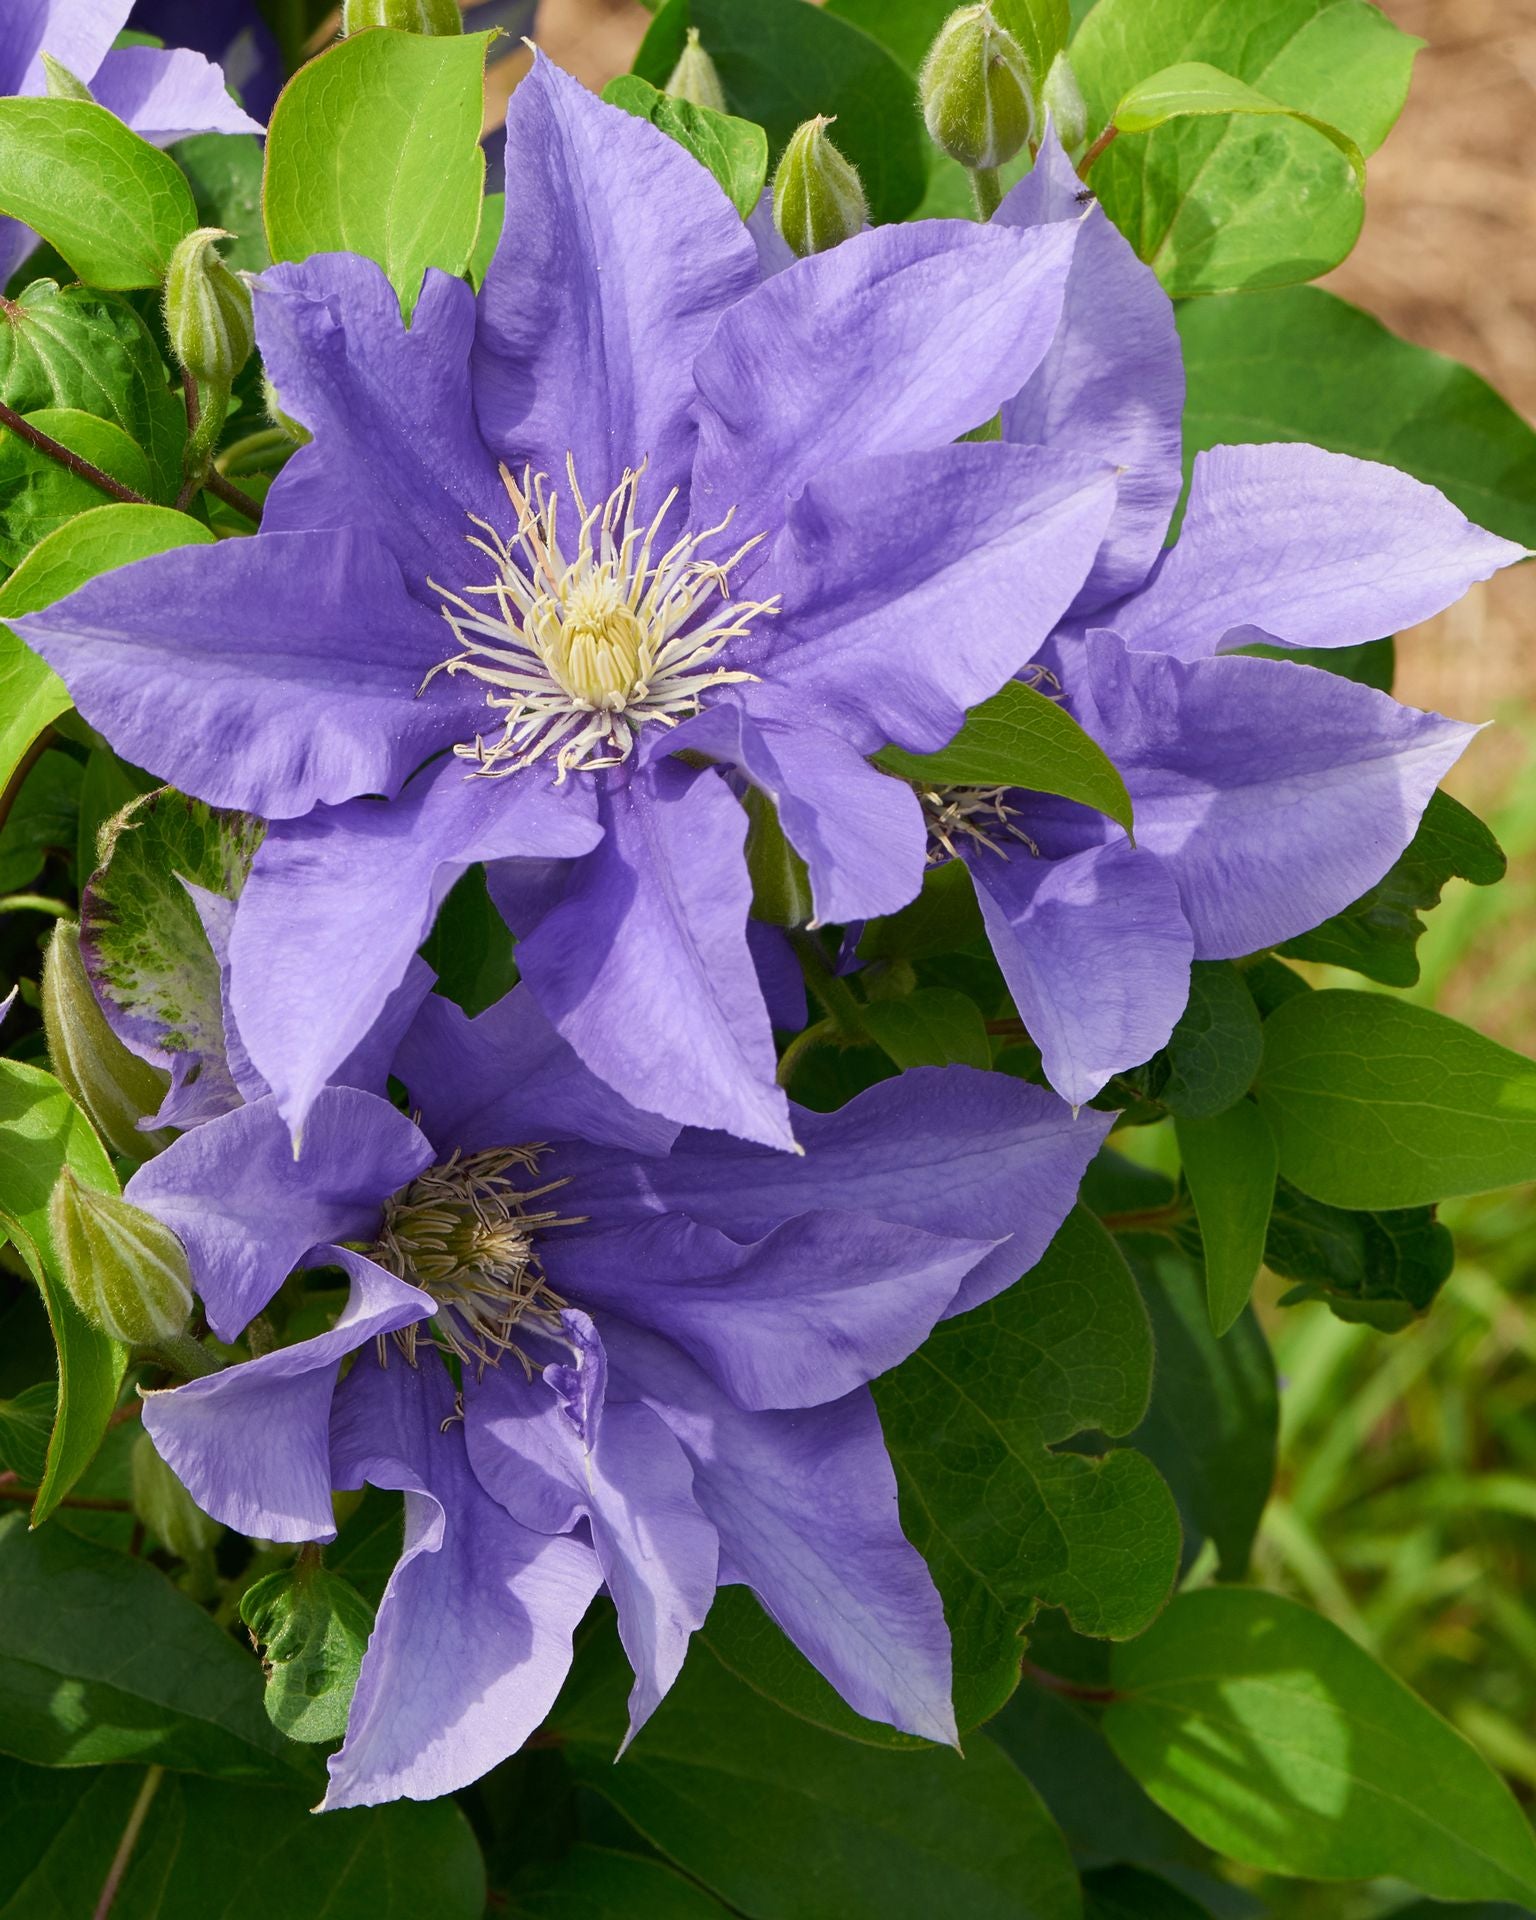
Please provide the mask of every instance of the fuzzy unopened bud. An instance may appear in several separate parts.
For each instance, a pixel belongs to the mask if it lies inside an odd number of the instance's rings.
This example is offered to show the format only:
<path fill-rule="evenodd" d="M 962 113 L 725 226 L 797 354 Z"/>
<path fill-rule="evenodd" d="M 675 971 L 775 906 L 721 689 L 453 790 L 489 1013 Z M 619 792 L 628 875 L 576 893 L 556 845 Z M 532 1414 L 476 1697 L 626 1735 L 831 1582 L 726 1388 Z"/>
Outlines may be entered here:
<path fill-rule="evenodd" d="M 1068 155 L 1077 160 L 1088 142 L 1088 112 L 1086 103 L 1067 54 L 1063 51 L 1057 54 L 1048 72 L 1042 92 L 1042 105 L 1050 115 L 1057 136 Z"/>
<path fill-rule="evenodd" d="M 52 57 L 46 50 L 40 56 L 44 71 L 47 98 L 94 103 L 94 96 L 87 84 L 61 62 Z"/>
<path fill-rule="evenodd" d="M 83 1185 L 67 1164 L 61 1172 L 50 1199 L 49 1224 L 64 1283 L 82 1314 L 95 1327 L 131 1347 L 155 1347 L 177 1338 L 186 1326 L 192 1307 L 191 1277 L 185 1251 L 174 1232 L 126 1199 Z"/>
<path fill-rule="evenodd" d="M 167 332 L 179 363 L 187 373 L 218 388 L 226 388 L 243 367 L 254 347 L 254 324 L 251 294 L 243 279 L 226 265 L 216 250 L 215 241 L 230 237 L 224 230 L 203 227 L 184 237 L 173 252 L 164 288 L 164 315 Z"/>
<path fill-rule="evenodd" d="M 344 0 L 341 30 L 346 36 L 373 27 L 387 27 L 423 35 L 457 35 L 463 31 L 462 18 L 456 0 Z"/>
<path fill-rule="evenodd" d="M 995 20 L 990 3 L 962 7 L 948 17 L 931 46 L 920 75 L 919 88 L 922 111 L 929 134 L 940 149 L 969 170 L 989 170 L 1004 164 L 1018 153 L 1034 130 L 1033 79 L 1027 58 L 1017 40 Z"/>
<path fill-rule="evenodd" d="M 728 111 L 721 81 L 713 61 L 701 45 L 699 30 L 691 26 L 687 31 L 685 46 L 664 88 L 666 95 L 696 106 L 723 113 Z"/>
<path fill-rule="evenodd" d="M 96 997 L 79 951 L 79 926 L 73 921 L 57 921 L 45 951 L 41 992 L 42 1011 L 50 1060 L 54 1073 L 115 1153 L 142 1163 L 171 1137 L 139 1130 L 138 1120 L 158 1110 L 168 1088 L 168 1077 L 130 1052 L 114 1034 Z"/>
<path fill-rule="evenodd" d="M 780 235 L 800 257 L 823 252 L 858 233 L 868 222 L 868 206 L 857 170 L 835 146 L 825 130 L 833 122 L 825 116 L 804 122 L 791 137 L 773 177 L 772 212 Z"/>
<path fill-rule="evenodd" d="M 134 1515 L 164 1548 L 179 1559 L 191 1561 L 208 1551 L 216 1542 L 223 1528 L 199 1507 L 178 1477 L 160 1456 L 147 1433 L 140 1433 L 134 1444 L 131 1460 L 131 1502 Z"/>

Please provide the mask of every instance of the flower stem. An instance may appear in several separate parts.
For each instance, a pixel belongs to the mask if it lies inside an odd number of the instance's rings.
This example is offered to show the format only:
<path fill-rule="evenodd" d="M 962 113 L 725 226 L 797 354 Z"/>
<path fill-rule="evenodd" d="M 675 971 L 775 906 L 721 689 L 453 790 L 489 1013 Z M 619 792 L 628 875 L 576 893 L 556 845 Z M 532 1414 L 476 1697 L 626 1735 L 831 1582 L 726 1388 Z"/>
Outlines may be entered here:
<path fill-rule="evenodd" d="M 1118 135 L 1119 129 L 1112 122 L 1101 133 L 1087 149 L 1077 169 L 1080 178 L 1086 180 L 1088 173 L 1102 153 Z"/>
<path fill-rule="evenodd" d="M 139 1350 L 140 1356 L 163 1366 L 184 1379 L 204 1377 L 223 1370 L 224 1362 L 209 1353 L 203 1345 L 190 1335 L 183 1333 L 169 1335 Z"/>
<path fill-rule="evenodd" d="M 137 504 L 150 504 L 145 497 L 34 426 L 8 405 L 0 402 L 0 423 L 36 450 L 118 501 Z"/>
<path fill-rule="evenodd" d="M 216 469 L 211 469 L 204 478 L 205 489 L 258 525 L 262 516 L 262 508 L 256 501 Z"/>
<path fill-rule="evenodd" d="M 92 1920 L 107 1920 L 128 1867 L 150 1808 L 164 1778 L 166 1769 L 158 1764 L 148 1768 L 120 1839 L 94 1910 Z"/>
<path fill-rule="evenodd" d="M 810 992 L 822 1008 L 839 1036 L 852 1041 L 862 1041 L 868 1038 L 860 1013 L 859 1003 L 846 984 L 833 973 L 816 936 L 804 931 L 792 931 L 789 937 L 799 958 Z"/>
<path fill-rule="evenodd" d="M 779 1061 L 777 1080 L 780 1086 L 787 1086 L 792 1075 L 807 1054 L 819 1047 L 833 1042 L 837 1036 L 837 1028 L 829 1019 L 813 1023 L 787 1045 Z"/>
<path fill-rule="evenodd" d="M 1065 1697 L 1104 1704 L 1111 1703 L 1123 1697 L 1115 1688 L 1088 1685 L 1071 1680 L 1041 1668 L 1027 1660 L 1022 1663 L 1022 1674 L 1041 1687 Z"/>
<path fill-rule="evenodd" d="M 1000 204 L 1002 196 L 1002 186 L 999 168 L 978 168 L 971 171 L 971 185 L 979 220 L 988 222 Z"/>

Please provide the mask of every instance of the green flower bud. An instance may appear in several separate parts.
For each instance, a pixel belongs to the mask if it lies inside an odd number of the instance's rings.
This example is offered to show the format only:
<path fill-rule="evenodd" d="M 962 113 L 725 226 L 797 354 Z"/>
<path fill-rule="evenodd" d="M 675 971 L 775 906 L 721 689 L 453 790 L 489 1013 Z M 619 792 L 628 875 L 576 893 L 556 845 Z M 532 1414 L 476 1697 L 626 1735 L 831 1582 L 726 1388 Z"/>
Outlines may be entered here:
<path fill-rule="evenodd" d="M 131 1460 L 131 1505 L 136 1518 L 165 1549 L 179 1559 L 191 1561 L 208 1552 L 223 1531 L 220 1524 L 198 1507 L 181 1481 L 159 1455 L 147 1433 L 140 1433 L 134 1444 Z"/>
<path fill-rule="evenodd" d="M 52 1070 L 113 1151 L 141 1163 L 170 1141 L 171 1134 L 141 1132 L 136 1122 L 159 1108 L 169 1085 L 168 1076 L 132 1054 L 114 1034 L 102 1011 L 81 958 L 76 922 L 56 921 L 45 954 L 40 998 Z"/>
<path fill-rule="evenodd" d="M 130 1347 L 154 1347 L 179 1338 L 193 1308 L 190 1272 L 183 1245 L 170 1229 L 125 1199 L 83 1185 L 68 1165 L 62 1169 L 50 1201 L 49 1222 L 62 1277 L 77 1307 L 91 1324 Z"/>
<path fill-rule="evenodd" d="M 254 326 L 251 296 L 247 284 L 220 259 L 213 242 L 230 236 L 223 230 L 203 227 L 184 237 L 173 252 L 164 287 L 164 314 L 167 331 L 177 359 L 188 374 L 225 391 L 254 349 Z"/>
<path fill-rule="evenodd" d="M 299 446 L 308 445 L 313 437 L 306 428 L 283 411 L 279 394 L 270 377 L 264 373 L 262 380 L 263 403 L 269 420 Z"/>
<path fill-rule="evenodd" d="M 342 31 L 346 36 L 371 27 L 386 27 L 424 35 L 456 35 L 462 32 L 462 18 L 456 0 L 343 0 Z"/>
<path fill-rule="evenodd" d="M 94 103 L 94 96 L 86 83 L 44 50 L 40 56 L 44 70 L 47 97 Z"/>
<path fill-rule="evenodd" d="M 825 130 L 832 122 L 825 116 L 804 122 L 790 138 L 772 180 L 772 209 L 777 230 L 793 251 L 801 257 L 824 251 L 859 232 L 868 222 L 868 206 L 857 171 L 827 136 Z"/>
<path fill-rule="evenodd" d="M 668 96 L 721 113 L 728 112 L 724 93 L 715 64 L 702 47 L 698 28 L 690 27 L 687 31 L 685 47 L 663 90 Z"/>
<path fill-rule="evenodd" d="M 1016 39 L 995 21 L 990 3 L 962 7 L 948 17 L 932 44 L 920 74 L 919 93 L 925 123 L 933 141 L 945 153 L 971 171 L 995 169 L 1015 156 L 1034 132 L 1033 79 L 1026 56 Z"/>
<path fill-rule="evenodd" d="M 1088 135 L 1088 113 L 1086 103 L 1067 55 L 1064 51 L 1057 54 L 1048 72 L 1042 92 L 1042 105 L 1050 115 L 1057 135 L 1068 154 L 1075 160 L 1081 157 Z"/>

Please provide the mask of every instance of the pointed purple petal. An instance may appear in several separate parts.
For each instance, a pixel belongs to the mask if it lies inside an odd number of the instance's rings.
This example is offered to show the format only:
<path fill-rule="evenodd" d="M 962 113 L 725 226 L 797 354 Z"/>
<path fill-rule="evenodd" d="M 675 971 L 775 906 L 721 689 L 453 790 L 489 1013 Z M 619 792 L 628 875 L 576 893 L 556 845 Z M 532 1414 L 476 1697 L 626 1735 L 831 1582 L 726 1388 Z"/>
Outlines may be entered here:
<path fill-rule="evenodd" d="M 8 0 L 0 10 L 0 74 L 4 80 L 3 92 L 40 96 L 47 93 L 47 80 L 40 56 L 44 50 L 83 81 L 89 83 L 129 18 L 132 0 Z"/>
<path fill-rule="evenodd" d="M 164 146 L 188 136 L 202 132 L 260 134 L 265 130 L 238 105 L 228 92 L 222 71 L 198 52 L 131 45 L 108 53 L 89 84 L 95 99 L 153 145 Z"/>

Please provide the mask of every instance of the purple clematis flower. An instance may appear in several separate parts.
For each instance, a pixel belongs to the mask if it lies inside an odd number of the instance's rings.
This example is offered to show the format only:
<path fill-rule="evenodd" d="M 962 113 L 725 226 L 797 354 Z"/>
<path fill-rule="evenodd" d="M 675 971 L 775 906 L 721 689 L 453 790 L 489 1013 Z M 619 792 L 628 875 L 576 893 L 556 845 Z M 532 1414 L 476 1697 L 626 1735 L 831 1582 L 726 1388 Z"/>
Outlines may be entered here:
<path fill-rule="evenodd" d="M 427 999 L 395 1062 L 419 1119 L 362 1090 L 330 1086 L 314 1102 L 298 1159 L 271 1095 L 196 1127 L 133 1177 L 127 1193 L 181 1235 L 213 1330 L 233 1339 L 297 1266 L 340 1265 L 351 1279 L 349 1305 L 328 1331 L 145 1400 L 145 1427 L 204 1509 L 251 1535 L 296 1541 L 333 1537 L 331 1489 L 370 1483 L 406 1493 L 406 1546 L 381 1603 L 326 1805 L 451 1792 L 514 1751 L 545 1717 L 569 1665 L 572 1633 L 598 1587 L 607 1586 L 635 1674 L 632 1729 L 666 1693 L 719 1584 L 742 1582 L 857 1711 L 935 1740 L 953 1740 L 947 1630 L 927 1569 L 900 1533 L 893 1475 L 866 1383 L 913 1351 L 939 1318 L 989 1298 L 1037 1261 L 1070 1206 L 1083 1170 L 1109 1125 L 1011 1077 L 963 1068 L 918 1069 L 871 1089 L 834 1114 L 797 1113 L 804 1158 L 677 1126 L 629 1106 L 584 1067 L 521 987 L 476 1020 L 439 998 Z"/>
<path fill-rule="evenodd" d="M 262 122 L 269 116 L 283 82 L 283 67 L 277 43 L 254 0 L 134 0 L 128 27 L 157 37 L 168 46 L 193 49 L 218 66 L 249 112 Z"/>
<path fill-rule="evenodd" d="M 1035 375 L 1003 410 L 1004 440 L 1098 455 L 1117 466 L 1120 487 L 1108 532 L 1068 619 L 1039 656 L 1066 705 L 1120 769 L 1135 806 L 1136 843 L 1091 809 L 1025 791 L 936 790 L 926 797 L 932 859 L 965 859 L 995 955 L 1057 1091 L 1079 1103 L 1163 1045 L 1186 1002 L 1190 960 L 1232 958 L 1280 943 L 1338 912 L 1378 880 L 1406 847 L 1434 788 L 1477 729 L 1405 707 L 1383 694 L 1300 663 L 1222 656 L 1253 642 L 1309 647 L 1354 645 L 1430 617 L 1524 550 L 1475 526 L 1437 492 L 1392 468 L 1303 445 L 1226 446 L 1199 455 L 1179 540 L 1163 545 L 1181 489 L 1182 362 L 1170 300 L 1096 203 L 1083 218 L 1080 180 L 1051 133 L 1031 174 L 1008 194 L 995 219 L 1016 231 L 1079 222 L 1060 329 Z"/>
<path fill-rule="evenodd" d="M 88 87 L 93 98 L 153 144 L 163 146 L 196 132 L 261 133 L 263 128 L 237 105 L 226 89 L 224 73 L 200 54 L 185 48 L 113 47 L 133 11 L 133 0 L 8 0 L 0 10 L 0 97 L 45 95 L 50 91 L 44 55 Z M 5 284 L 37 245 L 37 236 L 16 220 L 0 217 L 0 288 Z"/>
<path fill-rule="evenodd" d="M 886 742 L 928 751 L 1030 659 L 1080 593 L 1115 505 L 1113 469 L 1098 453 L 955 442 L 1028 381 L 1055 337 L 1077 229 L 1065 222 L 1022 233 L 949 221 L 875 230 L 761 282 L 756 247 L 711 176 L 662 133 L 598 101 L 540 59 L 508 110 L 510 169 L 520 184 L 482 290 L 429 273 L 409 330 L 379 269 L 347 254 L 271 269 L 256 285 L 258 340 L 283 403 L 315 436 L 273 485 L 258 536 L 147 560 L 90 585 L 23 626 L 93 722 L 128 755 L 187 791 L 273 820 L 235 918 L 232 999 L 246 1045 L 293 1128 L 375 1017 L 459 873 L 483 860 L 532 994 L 587 1064 L 636 1107 L 783 1147 L 793 1141 L 750 947 L 741 780 L 765 789 L 810 870 L 819 917 L 836 922 L 900 907 L 921 885 L 925 834 L 916 794 L 866 762 Z"/>

